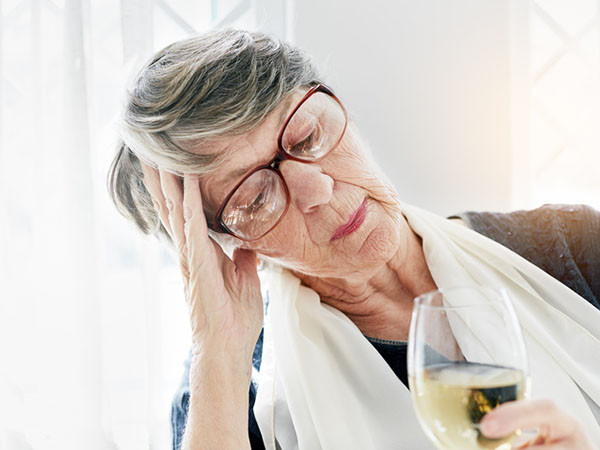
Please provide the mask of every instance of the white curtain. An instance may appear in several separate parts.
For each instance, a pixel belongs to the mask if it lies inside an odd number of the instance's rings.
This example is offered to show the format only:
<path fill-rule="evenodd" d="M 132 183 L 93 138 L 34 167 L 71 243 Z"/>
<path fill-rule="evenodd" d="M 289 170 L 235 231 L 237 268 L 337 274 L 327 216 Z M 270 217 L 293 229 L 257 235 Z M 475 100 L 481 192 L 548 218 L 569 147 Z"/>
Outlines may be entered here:
<path fill-rule="evenodd" d="M 117 214 L 106 193 L 106 174 L 115 149 L 114 124 L 128 83 L 154 50 L 192 33 L 227 24 L 254 28 L 256 20 L 251 2 L 136 0 L 0 0 L 0 289 L 0 450 L 165 449 L 171 446 L 169 423 L 170 403 L 180 379 L 189 344 L 189 325 L 179 277 L 173 258 L 154 238 L 145 238 Z"/>

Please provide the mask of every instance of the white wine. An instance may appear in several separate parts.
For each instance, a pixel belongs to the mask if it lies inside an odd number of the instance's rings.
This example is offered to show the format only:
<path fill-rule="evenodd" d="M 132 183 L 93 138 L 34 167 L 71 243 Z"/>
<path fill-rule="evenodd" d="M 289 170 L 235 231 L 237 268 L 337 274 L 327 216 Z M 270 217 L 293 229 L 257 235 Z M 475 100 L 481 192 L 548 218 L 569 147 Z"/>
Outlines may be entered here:
<path fill-rule="evenodd" d="M 479 423 L 483 416 L 492 409 L 505 402 L 522 399 L 526 388 L 526 375 L 521 371 L 499 366 L 487 365 L 463 362 L 441 364 L 427 367 L 419 377 L 409 376 L 409 383 L 419 419 L 430 437 L 440 449 L 448 450 L 453 449 L 468 450 L 472 449 L 501 450 L 511 449 L 511 442 L 519 433 L 515 433 L 500 439 L 487 439 L 479 431 Z"/>

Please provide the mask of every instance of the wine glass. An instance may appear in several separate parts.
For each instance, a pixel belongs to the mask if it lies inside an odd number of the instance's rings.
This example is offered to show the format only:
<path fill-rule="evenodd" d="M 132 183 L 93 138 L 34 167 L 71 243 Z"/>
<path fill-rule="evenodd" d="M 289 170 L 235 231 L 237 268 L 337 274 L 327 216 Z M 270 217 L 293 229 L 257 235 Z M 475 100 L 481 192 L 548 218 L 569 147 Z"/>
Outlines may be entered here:
<path fill-rule="evenodd" d="M 479 432 L 479 424 L 483 416 L 492 409 L 505 402 L 527 398 L 530 390 L 528 361 L 522 333 L 514 309 L 506 291 L 485 287 L 474 286 L 441 289 L 424 294 L 415 299 L 410 328 L 407 360 L 410 390 L 419 421 L 428 436 L 439 449 L 481 449 L 506 450 L 512 448 L 512 442 L 520 431 L 499 439 L 488 439 Z"/>

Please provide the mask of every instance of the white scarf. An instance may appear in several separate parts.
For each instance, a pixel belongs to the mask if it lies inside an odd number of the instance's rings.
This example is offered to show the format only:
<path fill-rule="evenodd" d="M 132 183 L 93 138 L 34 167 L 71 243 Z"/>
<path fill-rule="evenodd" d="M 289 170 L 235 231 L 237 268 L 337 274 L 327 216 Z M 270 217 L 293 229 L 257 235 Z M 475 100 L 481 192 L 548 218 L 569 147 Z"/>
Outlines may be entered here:
<path fill-rule="evenodd" d="M 272 272 L 266 281 L 269 290 L 270 304 L 265 323 L 263 351 L 258 390 L 254 411 L 267 450 L 358 449 L 365 450 L 405 449 L 414 450 L 434 448 L 418 424 L 408 390 L 352 321 L 340 311 L 320 302 L 319 296 L 287 271 Z M 405 203 L 402 210 L 411 227 L 422 239 L 426 262 L 438 287 L 480 285 L 507 289 L 512 300 L 524 334 L 530 363 L 533 398 L 553 399 L 565 412 L 579 418 L 592 442 L 600 441 L 600 311 L 560 282 L 507 248 L 467 228 Z"/>

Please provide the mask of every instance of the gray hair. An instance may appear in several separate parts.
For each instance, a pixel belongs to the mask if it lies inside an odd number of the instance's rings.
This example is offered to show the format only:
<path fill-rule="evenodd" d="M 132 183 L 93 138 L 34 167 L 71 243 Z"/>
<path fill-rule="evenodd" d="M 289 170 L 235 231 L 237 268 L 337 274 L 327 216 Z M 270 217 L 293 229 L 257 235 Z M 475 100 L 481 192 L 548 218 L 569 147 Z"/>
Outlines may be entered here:
<path fill-rule="evenodd" d="M 319 83 L 318 75 L 308 56 L 297 48 L 272 36 L 261 33 L 233 30 L 222 30 L 199 35 L 173 43 L 158 52 L 141 70 L 128 93 L 119 129 L 119 141 L 116 155 L 108 172 L 108 188 L 110 196 L 121 214 L 134 222 L 143 233 L 160 235 L 170 240 L 153 206 L 151 197 L 144 185 L 140 160 L 177 174 L 190 173 L 205 175 L 215 170 L 223 160 L 224 154 L 197 153 L 203 145 L 218 137 L 243 134 L 258 126 L 284 98 L 298 88 Z"/>

